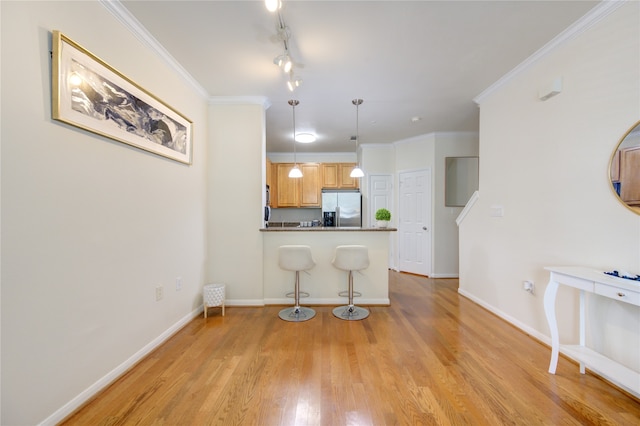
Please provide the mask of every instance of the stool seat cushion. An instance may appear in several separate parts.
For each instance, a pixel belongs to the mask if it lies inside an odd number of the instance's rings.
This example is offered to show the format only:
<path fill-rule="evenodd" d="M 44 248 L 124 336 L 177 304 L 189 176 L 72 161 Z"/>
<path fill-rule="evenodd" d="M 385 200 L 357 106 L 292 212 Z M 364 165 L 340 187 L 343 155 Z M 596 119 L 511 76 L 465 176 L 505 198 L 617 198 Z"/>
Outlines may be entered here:
<path fill-rule="evenodd" d="M 336 247 L 334 258 L 331 263 L 338 269 L 349 271 L 359 271 L 368 268 L 370 263 L 369 261 L 368 250 L 367 246 L 359 245 L 342 245 Z"/>
<path fill-rule="evenodd" d="M 281 269 L 292 271 L 304 271 L 312 269 L 315 265 L 310 246 L 302 245 L 285 245 L 279 247 L 279 265 Z"/>

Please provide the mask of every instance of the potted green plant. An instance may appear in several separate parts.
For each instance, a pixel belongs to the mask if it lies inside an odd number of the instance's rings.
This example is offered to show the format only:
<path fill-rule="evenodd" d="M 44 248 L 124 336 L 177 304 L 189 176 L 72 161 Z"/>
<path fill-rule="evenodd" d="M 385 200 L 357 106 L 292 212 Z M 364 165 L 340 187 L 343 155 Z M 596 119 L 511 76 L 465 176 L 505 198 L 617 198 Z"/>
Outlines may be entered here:
<path fill-rule="evenodd" d="M 375 218 L 377 222 L 377 226 L 380 228 L 386 228 L 391 218 L 391 214 L 390 211 L 384 208 L 381 208 L 377 210 L 375 214 Z"/>

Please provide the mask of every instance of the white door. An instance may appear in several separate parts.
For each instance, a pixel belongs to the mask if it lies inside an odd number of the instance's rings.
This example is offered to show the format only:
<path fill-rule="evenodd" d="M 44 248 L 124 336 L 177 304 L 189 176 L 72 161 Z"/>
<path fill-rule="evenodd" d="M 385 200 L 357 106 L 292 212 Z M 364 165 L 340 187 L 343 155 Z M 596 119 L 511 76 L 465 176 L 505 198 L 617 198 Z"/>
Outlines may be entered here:
<path fill-rule="evenodd" d="M 428 276 L 431 272 L 431 169 L 418 170 L 420 171 L 404 172 L 399 173 L 399 220 L 398 224 L 399 242 L 399 270 L 406 272 Z"/>

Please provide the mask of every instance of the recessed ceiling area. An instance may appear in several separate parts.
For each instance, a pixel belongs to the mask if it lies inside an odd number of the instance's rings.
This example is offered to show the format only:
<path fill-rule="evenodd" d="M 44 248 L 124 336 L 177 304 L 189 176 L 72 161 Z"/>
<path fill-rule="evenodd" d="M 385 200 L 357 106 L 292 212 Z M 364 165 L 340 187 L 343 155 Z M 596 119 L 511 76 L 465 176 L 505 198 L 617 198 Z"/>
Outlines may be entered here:
<path fill-rule="evenodd" d="M 282 15 L 290 32 L 289 47 L 296 75 L 303 82 L 293 93 L 285 86 L 289 78 L 273 61 L 283 52 L 282 41 L 278 36 L 278 17 L 266 10 L 264 1 L 168 1 L 145 0 L 120 2 L 211 97 L 264 97 L 271 104 L 266 113 L 267 152 L 291 152 L 292 120 L 288 99 L 300 100 L 296 109 L 296 131 L 316 135 L 316 142 L 298 145 L 298 152 L 352 152 L 356 118 L 351 99 L 361 98 L 359 138 L 361 144 L 388 143 L 432 132 L 478 131 L 479 109 L 472 99 L 534 53 L 597 5 L 597 1 L 283 1 Z"/>

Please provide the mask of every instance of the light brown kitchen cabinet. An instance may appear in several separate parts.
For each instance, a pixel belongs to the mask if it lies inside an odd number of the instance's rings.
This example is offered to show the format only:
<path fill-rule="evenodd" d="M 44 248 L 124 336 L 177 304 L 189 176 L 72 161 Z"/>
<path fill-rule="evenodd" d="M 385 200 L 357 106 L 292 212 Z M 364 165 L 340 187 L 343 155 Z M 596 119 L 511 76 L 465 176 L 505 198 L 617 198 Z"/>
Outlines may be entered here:
<path fill-rule="evenodd" d="M 300 207 L 321 207 L 320 164 L 313 163 L 298 164 L 304 177 L 300 178 Z"/>
<path fill-rule="evenodd" d="M 269 186 L 270 190 L 270 197 L 273 197 L 273 193 L 274 187 L 272 180 L 273 173 L 272 172 L 273 166 L 272 162 L 268 159 L 266 159 L 266 163 L 265 167 L 266 173 L 266 185 Z M 269 205 L 273 207 L 273 202 L 271 199 Z"/>
<path fill-rule="evenodd" d="M 290 163 L 275 163 L 275 169 L 276 175 L 275 180 L 277 188 L 275 198 L 277 205 L 273 207 L 281 208 L 290 207 L 300 207 L 300 180 L 302 179 L 288 177 L 289 171 L 293 168 L 294 164 Z"/>
<path fill-rule="evenodd" d="M 356 178 L 351 178 L 350 174 L 356 163 L 322 163 L 322 188 L 333 189 L 357 189 L 359 186 L 359 180 Z"/>
<path fill-rule="evenodd" d="M 322 188 L 338 189 L 338 163 L 322 163 Z"/>
<path fill-rule="evenodd" d="M 356 164 L 354 163 L 339 163 L 339 172 L 338 179 L 339 177 L 338 188 L 341 189 L 355 189 L 359 188 L 359 178 L 351 178 L 350 174 Z"/>
<path fill-rule="evenodd" d="M 640 146 L 636 146 L 620 150 L 620 168 L 619 172 L 620 176 L 620 198 L 630 206 L 640 206 Z"/>
<path fill-rule="evenodd" d="M 298 165 L 302 172 L 303 178 L 289 178 L 288 175 L 294 164 L 290 163 L 276 163 L 277 185 L 276 196 L 278 208 L 291 207 L 321 207 L 320 167 L 318 163 L 299 163 Z"/>
<path fill-rule="evenodd" d="M 349 176 L 351 171 L 355 165 L 354 163 L 297 163 L 303 174 L 303 178 L 288 178 L 289 172 L 294 165 L 293 163 L 271 163 L 270 191 L 272 208 L 303 207 L 321 207 L 321 192 L 322 188 L 341 189 L 351 189 L 358 188 L 358 179 L 354 179 Z"/>

